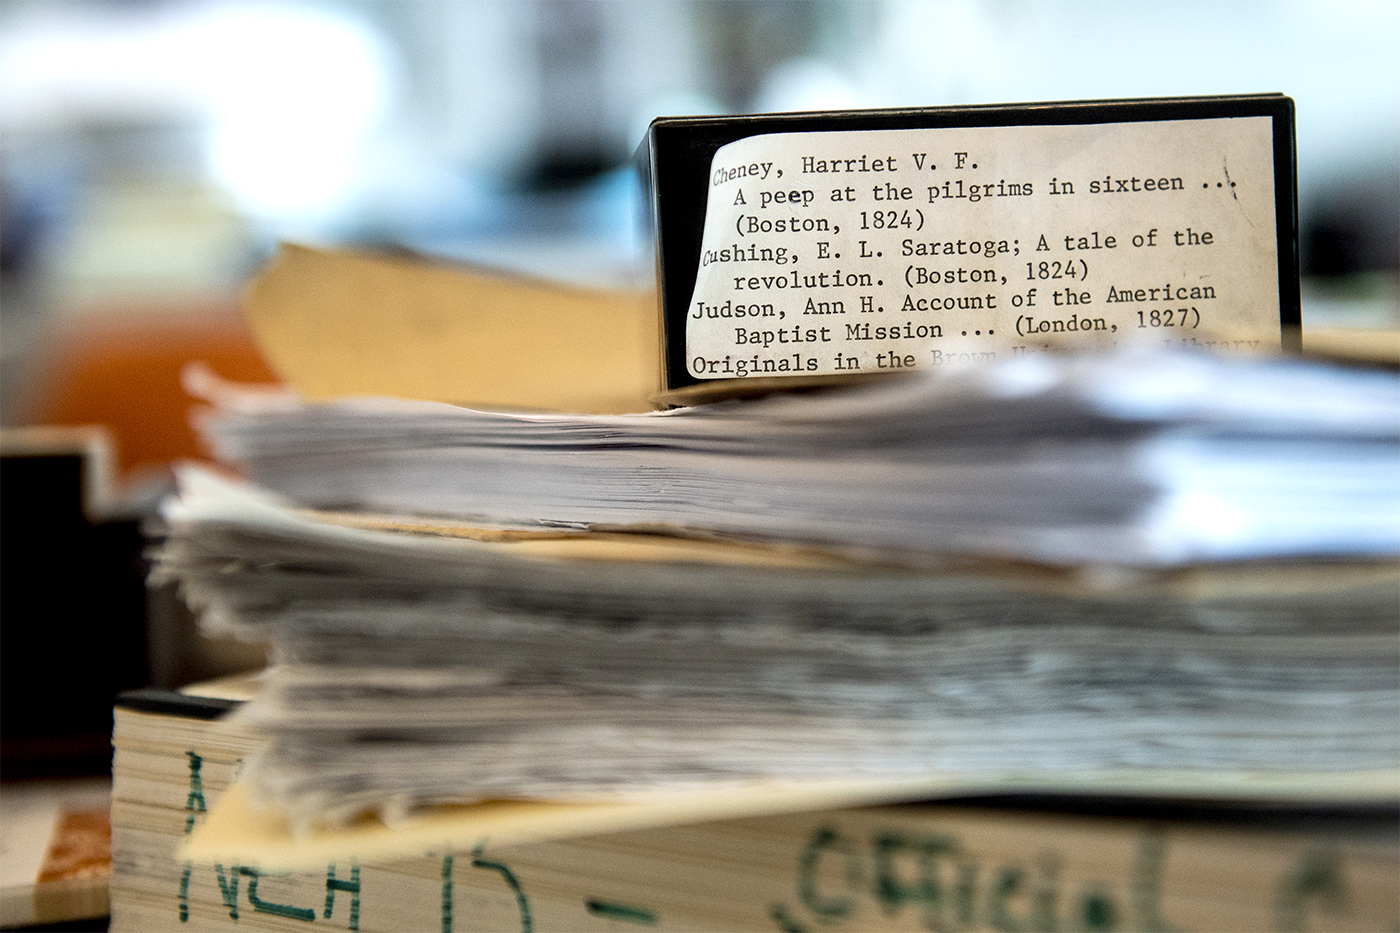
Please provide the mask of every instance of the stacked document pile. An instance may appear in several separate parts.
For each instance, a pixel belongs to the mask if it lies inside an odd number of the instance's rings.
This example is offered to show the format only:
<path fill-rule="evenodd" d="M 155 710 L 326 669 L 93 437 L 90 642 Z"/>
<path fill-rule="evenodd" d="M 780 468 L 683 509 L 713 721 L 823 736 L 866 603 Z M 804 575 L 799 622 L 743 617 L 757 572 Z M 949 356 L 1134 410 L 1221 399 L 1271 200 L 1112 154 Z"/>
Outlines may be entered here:
<path fill-rule="evenodd" d="M 648 526 L 931 555 L 994 556 L 1060 565 L 1090 563 L 1153 565 L 1295 555 L 1363 555 L 1400 552 L 1400 491 L 1394 469 L 1400 426 L 1400 382 L 1393 374 L 1339 369 L 1282 360 L 1235 360 L 1185 353 L 1083 357 L 1025 356 L 994 366 L 815 395 L 792 395 L 628 416 L 512 415 L 432 403 L 382 399 L 306 405 L 284 396 L 242 395 L 205 384 L 221 411 L 206 426 L 213 450 L 263 485 L 309 507 L 449 517 L 491 526 L 544 527 Z"/>
<path fill-rule="evenodd" d="M 209 385 L 211 443 L 259 486 L 188 472 L 159 561 L 216 630 L 272 642 L 277 660 L 262 693 L 239 714 L 269 742 L 246 773 L 253 793 L 307 828 L 376 813 L 391 819 L 425 804 L 505 798 L 623 798 L 776 779 L 866 779 L 935 790 L 1114 790 L 1210 796 L 1288 795 L 1351 800 L 1400 796 L 1400 571 L 1400 378 L 1287 360 L 1246 362 L 1193 356 L 1028 357 L 947 376 L 623 418 L 511 415 L 384 399 L 314 404 Z"/>

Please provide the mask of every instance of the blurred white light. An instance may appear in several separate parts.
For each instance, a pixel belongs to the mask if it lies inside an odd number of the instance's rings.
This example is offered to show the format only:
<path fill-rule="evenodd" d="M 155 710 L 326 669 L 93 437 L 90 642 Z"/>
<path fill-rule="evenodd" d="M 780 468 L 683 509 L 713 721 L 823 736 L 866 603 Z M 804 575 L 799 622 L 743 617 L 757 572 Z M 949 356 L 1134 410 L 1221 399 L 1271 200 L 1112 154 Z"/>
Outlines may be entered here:
<path fill-rule="evenodd" d="M 343 14 L 300 4 L 242 3 L 131 9 L 57 8 L 10 23 L 0 43 L 0 129 L 60 128 L 96 120 L 196 124 L 204 128 L 210 173 L 253 215 L 273 220 L 330 214 L 343 204 L 358 174 L 361 147 L 390 104 L 389 56 L 373 33 Z"/>
<path fill-rule="evenodd" d="M 640 142 L 645 136 L 651 121 L 659 117 L 696 116 L 706 116 L 724 113 L 724 109 L 716 98 L 697 92 L 671 92 L 650 96 L 632 113 L 626 138 L 630 141 Z"/>
<path fill-rule="evenodd" d="M 357 178 L 362 147 L 388 103 L 388 77 L 383 54 L 370 33 L 353 23 L 306 9 L 266 7 L 247 10 L 227 8 L 204 23 L 210 45 L 224 57 L 207 72 L 210 95 L 218 104 L 210 138 L 209 159 L 213 174 L 254 214 L 302 216 L 331 213 L 345 200 Z M 248 68 L 250 56 L 257 66 Z"/>
<path fill-rule="evenodd" d="M 780 112 L 855 109 L 870 105 L 850 80 L 835 67 L 825 62 L 809 58 L 800 58 L 781 63 L 767 75 L 757 97 L 755 109 L 760 112 Z"/>

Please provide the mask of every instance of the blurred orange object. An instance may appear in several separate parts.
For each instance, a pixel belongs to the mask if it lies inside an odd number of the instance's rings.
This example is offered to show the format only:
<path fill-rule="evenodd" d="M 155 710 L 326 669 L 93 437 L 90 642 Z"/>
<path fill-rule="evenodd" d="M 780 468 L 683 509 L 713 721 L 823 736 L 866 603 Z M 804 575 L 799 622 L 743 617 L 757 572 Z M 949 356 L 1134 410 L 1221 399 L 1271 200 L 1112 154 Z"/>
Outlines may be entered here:
<path fill-rule="evenodd" d="M 236 306 L 150 310 L 145 308 L 109 309 L 74 316 L 56 326 L 35 359 L 21 420 L 30 425 L 105 425 L 115 440 L 118 484 L 127 486 L 168 470 L 170 464 L 181 459 L 208 459 L 190 425 L 190 409 L 199 404 L 182 390 L 181 373 L 190 362 L 205 362 L 217 375 L 232 381 L 262 383 L 279 381 L 261 355 Z"/>

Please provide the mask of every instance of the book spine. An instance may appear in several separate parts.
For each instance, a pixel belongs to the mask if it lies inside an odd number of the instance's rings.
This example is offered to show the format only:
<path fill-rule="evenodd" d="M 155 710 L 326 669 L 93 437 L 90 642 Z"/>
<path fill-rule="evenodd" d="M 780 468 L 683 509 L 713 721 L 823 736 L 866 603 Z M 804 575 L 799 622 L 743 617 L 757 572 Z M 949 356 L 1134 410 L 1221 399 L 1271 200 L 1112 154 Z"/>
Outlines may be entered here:
<path fill-rule="evenodd" d="M 387 864 L 332 863 L 317 871 L 272 874 L 251 866 L 182 864 L 173 854 L 180 839 L 207 811 L 235 775 L 240 749 L 198 737 L 214 724 L 180 719 L 184 744 L 157 750 L 129 735 L 132 718 L 151 714 L 117 710 L 111 930 L 187 929 L 490 930 L 561 931 L 648 928 L 660 930 L 1300 930 L 1304 929 L 1389 930 L 1400 928 L 1400 853 L 1391 839 L 1276 827 L 942 806 L 885 807 L 738 820 L 504 848 L 484 844 L 466 852 L 438 852 Z"/>

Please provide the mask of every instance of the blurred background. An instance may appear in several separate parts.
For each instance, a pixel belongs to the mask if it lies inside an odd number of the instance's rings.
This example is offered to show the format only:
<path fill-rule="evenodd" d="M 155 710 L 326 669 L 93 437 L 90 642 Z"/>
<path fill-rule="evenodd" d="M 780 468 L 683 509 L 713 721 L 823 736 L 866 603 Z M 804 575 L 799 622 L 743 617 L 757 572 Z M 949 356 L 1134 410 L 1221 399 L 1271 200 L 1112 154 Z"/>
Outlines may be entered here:
<path fill-rule="evenodd" d="M 123 555 L 125 574 L 108 593 L 71 569 L 83 553 L 53 527 L 59 496 L 78 527 L 97 501 L 68 486 L 40 491 L 7 460 L 4 488 L 5 668 L 50 649 L 17 641 L 39 618 L 59 621 L 141 601 L 139 536 L 131 531 L 169 483 L 169 461 L 195 451 L 178 374 L 186 359 L 204 359 L 226 379 L 272 379 L 238 320 L 238 287 L 283 238 L 316 244 L 404 248 L 593 283 L 634 283 L 650 273 L 629 162 L 650 118 L 667 115 L 1284 91 L 1297 101 L 1305 324 L 1397 328 L 1400 198 L 1400 4 L 1390 0 L 1140 0 L 1132 3 L 1061 0 L 518 0 L 102 0 L 0 0 L 0 414 L 12 450 L 28 456 L 58 443 L 35 428 L 102 424 L 106 440 L 79 440 L 77 449 L 112 453 L 118 485 L 98 523 L 127 522 L 94 553 Z M 161 645 L 158 624 L 124 684 L 183 681 L 199 672 Z M 99 678 L 131 641 L 116 639 L 109 650 L 88 643 Z M 6 742 L 20 735 L 7 717 Z"/>
<path fill-rule="evenodd" d="M 403 247 L 590 281 L 625 281 L 647 268 L 628 163 L 650 119 L 656 115 L 1282 91 L 1297 101 L 1299 173 L 1308 318 L 1394 324 L 1400 215 L 1400 5 L 1388 0 L 1298 0 L 1116 3 L 1015 0 L 655 0 L 352 0 L 233 2 L 194 0 L 0 0 L 0 293 L 4 424 L 72 423 L 78 414 L 46 368 L 66 365 L 47 351 L 57 338 L 72 356 L 85 328 L 158 313 L 172 344 L 200 342 L 180 318 L 216 316 L 234 307 L 237 287 L 280 240 Z M 257 365 L 240 359 L 236 333 L 223 333 L 223 367 L 233 377 L 258 377 Z M 124 472 L 160 463 L 166 452 L 148 437 L 152 458 L 118 447 Z M 117 339 L 142 344 L 141 331 Z"/>

